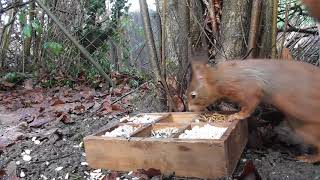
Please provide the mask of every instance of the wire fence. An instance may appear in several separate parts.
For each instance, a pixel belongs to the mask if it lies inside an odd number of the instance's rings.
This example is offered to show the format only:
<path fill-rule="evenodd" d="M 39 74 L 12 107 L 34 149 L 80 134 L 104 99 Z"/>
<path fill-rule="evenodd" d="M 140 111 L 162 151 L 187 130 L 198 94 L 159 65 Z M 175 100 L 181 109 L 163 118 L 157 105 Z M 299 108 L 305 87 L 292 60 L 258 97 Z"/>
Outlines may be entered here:
<path fill-rule="evenodd" d="M 36 72 L 42 74 L 46 74 L 55 73 L 74 76 L 85 70 L 87 73 L 96 74 L 95 68 L 84 58 L 84 54 L 75 46 L 61 29 L 43 9 L 34 1 L 7 1 L 1 0 L 0 27 L 1 46 L 0 57 L 1 55 L 0 67 L 2 71 Z M 146 54 L 141 21 L 133 22 L 139 16 L 139 12 L 128 14 L 126 0 L 121 0 L 122 4 L 116 0 L 111 6 L 110 1 L 98 0 L 83 0 L 79 1 L 65 0 L 58 1 L 54 0 L 40 1 L 55 15 L 65 29 L 88 51 L 95 61 L 99 64 L 105 72 L 109 72 L 112 68 L 116 70 L 123 68 L 127 70 L 134 66 L 143 69 L 148 65 L 137 60 L 145 59 Z"/>
<path fill-rule="evenodd" d="M 279 53 L 283 48 L 287 48 L 290 56 L 296 60 L 301 61 L 307 62 L 319 66 L 320 64 L 320 31 L 315 20 L 309 16 L 305 8 L 302 6 L 300 1 L 290 0 L 285 1 L 280 1 L 278 19 L 278 28 L 277 45 Z"/>

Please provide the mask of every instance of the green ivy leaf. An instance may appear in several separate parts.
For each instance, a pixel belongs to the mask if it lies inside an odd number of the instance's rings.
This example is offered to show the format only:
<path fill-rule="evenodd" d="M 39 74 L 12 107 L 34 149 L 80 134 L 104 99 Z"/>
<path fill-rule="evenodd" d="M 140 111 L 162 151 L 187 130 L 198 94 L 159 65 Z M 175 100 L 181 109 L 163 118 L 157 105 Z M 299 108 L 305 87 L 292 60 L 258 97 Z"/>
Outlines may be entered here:
<path fill-rule="evenodd" d="M 26 20 L 26 15 L 24 11 L 21 11 L 18 16 L 18 17 L 20 24 L 25 24 Z"/>
<path fill-rule="evenodd" d="M 26 38 L 31 38 L 31 33 L 32 29 L 30 25 L 31 24 L 28 24 L 24 26 L 23 31 L 23 37 Z"/>
<path fill-rule="evenodd" d="M 60 44 L 55 42 L 46 42 L 45 44 L 44 42 L 44 47 L 45 49 L 49 49 L 53 54 L 57 56 L 62 52 L 63 48 L 64 47 Z"/>
<path fill-rule="evenodd" d="M 36 32 L 41 33 L 42 32 L 42 28 L 38 19 L 36 19 L 32 21 L 32 26 L 35 30 Z"/>

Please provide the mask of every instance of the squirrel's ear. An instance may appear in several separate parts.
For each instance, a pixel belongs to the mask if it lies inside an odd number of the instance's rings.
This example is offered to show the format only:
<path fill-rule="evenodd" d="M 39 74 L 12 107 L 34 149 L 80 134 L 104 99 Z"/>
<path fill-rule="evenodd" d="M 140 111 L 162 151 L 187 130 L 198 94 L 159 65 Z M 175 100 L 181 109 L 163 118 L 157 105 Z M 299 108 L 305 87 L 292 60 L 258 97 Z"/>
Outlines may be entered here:
<path fill-rule="evenodd" d="M 210 66 L 206 63 L 202 62 L 192 62 L 191 64 L 193 76 L 197 79 L 199 80 L 204 79 L 204 78 L 206 74 L 204 73 L 208 70 L 206 69 Z"/>

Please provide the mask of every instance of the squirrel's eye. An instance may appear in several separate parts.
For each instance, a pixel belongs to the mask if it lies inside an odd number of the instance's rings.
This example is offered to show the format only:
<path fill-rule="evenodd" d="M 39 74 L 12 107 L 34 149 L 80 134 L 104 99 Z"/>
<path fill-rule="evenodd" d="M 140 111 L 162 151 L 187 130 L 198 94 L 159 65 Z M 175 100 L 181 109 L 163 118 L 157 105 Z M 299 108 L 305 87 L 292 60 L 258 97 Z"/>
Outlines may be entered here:
<path fill-rule="evenodd" d="M 195 92 L 191 92 L 191 97 L 193 100 L 196 96 L 196 93 Z"/>

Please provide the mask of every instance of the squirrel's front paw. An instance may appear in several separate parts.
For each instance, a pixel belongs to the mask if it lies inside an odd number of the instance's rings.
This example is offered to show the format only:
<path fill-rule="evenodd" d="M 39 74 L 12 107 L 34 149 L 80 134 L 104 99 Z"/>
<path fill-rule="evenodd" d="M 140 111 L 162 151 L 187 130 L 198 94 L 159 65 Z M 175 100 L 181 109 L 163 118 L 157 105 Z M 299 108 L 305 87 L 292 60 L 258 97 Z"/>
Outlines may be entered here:
<path fill-rule="evenodd" d="M 305 155 L 297 156 L 295 159 L 301 162 L 310 163 L 319 163 L 320 161 L 320 157 L 317 153 L 317 155 Z"/>
<path fill-rule="evenodd" d="M 227 121 L 230 122 L 237 120 L 241 120 L 246 118 L 246 117 L 241 115 L 237 113 L 233 114 L 229 116 L 228 115 Z"/>

